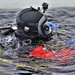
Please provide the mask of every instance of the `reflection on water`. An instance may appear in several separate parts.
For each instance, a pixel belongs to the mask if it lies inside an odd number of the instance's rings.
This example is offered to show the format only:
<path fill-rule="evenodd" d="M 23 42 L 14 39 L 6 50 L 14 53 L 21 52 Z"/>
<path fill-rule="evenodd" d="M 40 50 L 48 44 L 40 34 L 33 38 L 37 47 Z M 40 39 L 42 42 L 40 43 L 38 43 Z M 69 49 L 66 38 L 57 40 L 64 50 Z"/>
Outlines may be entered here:
<path fill-rule="evenodd" d="M 75 38 L 75 24 L 74 26 L 75 22 L 75 8 L 58 8 L 54 9 L 51 9 L 47 11 L 47 16 L 50 18 L 47 18 L 58 26 L 58 27 L 57 31 L 54 31 L 53 39 L 49 42 L 49 43 L 51 47 L 51 49 L 59 50 L 64 48 L 68 48 L 66 47 L 70 48 L 75 49 L 75 46 L 65 44 L 65 41 L 71 38 Z M 66 64 L 59 64 L 59 62 L 55 61 L 52 63 L 49 61 L 42 60 L 33 58 L 33 59 L 32 61 L 30 57 L 29 60 L 26 62 L 24 62 L 28 65 L 35 66 L 37 66 L 37 64 L 43 64 L 47 67 L 45 68 L 47 69 L 40 70 L 44 73 L 38 75 L 75 75 L 75 64 L 74 66 L 75 62 L 75 59 L 72 59 Z M 30 70 L 29 71 L 23 70 L 18 70 L 16 66 L 14 65 L 8 65 L 10 64 L 0 62 L 0 75 L 27 75 L 27 73 L 31 73 L 29 74 L 34 73 L 31 75 L 37 75 L 38 72 L 34 72 Z M 18 10 L 0 10 L 0 26 L 5 25 L 8 23 L 12 23 L 16 17 Z M 60 65 L 61 66 L 56 66 L 56 65 Z M 46 66 L 47 64 L 49 66 Z M 54 63 L 55 65 L 52 64 Z M 73 57 L 75 58 L 75 56 Z M 35 64 L 33 63 L 37 63 Z M 56 45 L 58 46 L 55 46 Z M 15 60 L 14 61 L 15 63 Z"/>

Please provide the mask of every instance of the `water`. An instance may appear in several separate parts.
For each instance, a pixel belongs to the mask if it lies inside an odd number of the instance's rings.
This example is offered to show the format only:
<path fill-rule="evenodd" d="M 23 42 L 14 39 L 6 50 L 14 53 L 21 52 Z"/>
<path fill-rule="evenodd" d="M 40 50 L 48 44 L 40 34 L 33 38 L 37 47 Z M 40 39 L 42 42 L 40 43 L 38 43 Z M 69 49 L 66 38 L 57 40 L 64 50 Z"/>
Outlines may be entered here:
<path fill-rule="evenodd" d="M 58 29 L 52 33 L 54 34 L 54 35 L 52 40 L 50 41 L 49 42 L 49 43 L 51 47 L 51 49 L 59 50 L 64 48 L 66 47 L 70 48 L 75 49 L 75 48 L 71 46 L 66 44 L 65 46 L 65 41 L 72 38 L 75 38 L 75 8 L 70 7 L 66 7 L 64 8 L 59 8 L 49 9 L 46 13 L 48 17 L 48 20 L 52 21 L 54 23 L 58 26 Z M 38 68 L 35 69 L 39 70 L 38 69 L 42 71 L 44 73 L 42 74 L 38 74 L 41 75 L 75 75 L 75 67 L 74 63 L 75 65 L 75 60 L 73 59 L 66 64 L 59 64 L 61 63 L 54 61 L 56 62 L 51 63 L 51 61 L 47 61 L 39 59 L 38 59 L 27 57 L 27 60 L 26 58 L 23 60 L 26 60 L 25 64 L 36 67 L 36 66 L 38 66 L 38 64 L 44 66 L 45 64 L 46 68 L 45 69 L 41 69 L 41 68 L 38 67 Z M 0 62 L 0 75 L 18 75 L 21 71 L 23 74 L 23 72 L 25 73 L 30 72 L 34 73 L 31 75 L 37 75 L 37 73 L 35 72 L 23 70 L 22 71 L 15 69 L 18 68 L 14 65 L 8 65 L 10 64 Z M 7 25 L 8 23 L 12 23 L 16 18 L 16 16 L 20 10 L 0 10 L 0 26 Z M 14 59 L 10 61 L 13 61 L 14 60 L 14 62 L 18 62 L 18 61 Z M 58 64 L 62 66 L 57 66 Z M 25 75 L 27 75 L 26 73 Z"/>

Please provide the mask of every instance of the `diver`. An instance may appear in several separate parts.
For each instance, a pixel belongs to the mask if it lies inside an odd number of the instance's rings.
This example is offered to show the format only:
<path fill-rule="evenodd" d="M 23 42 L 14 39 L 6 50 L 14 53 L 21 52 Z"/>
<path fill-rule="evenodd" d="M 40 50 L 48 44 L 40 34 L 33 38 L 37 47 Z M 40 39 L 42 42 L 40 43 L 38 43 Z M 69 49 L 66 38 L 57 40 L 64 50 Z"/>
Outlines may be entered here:
<path fill-rule="evenodd" d="M 22 48 L 20 48 L 21 51 L 27 48 L 28 50 L 26 51 L 28 52 L 34 49 L 31 48 L 31 44 L 32 46 L 36 46 L 39 45 L 44 44 L 45 41 L 51 40 L 52 36 L 53 36 L 52 32 L 55 27 L 56 29 L 56 25 L 51 22 L 49 22 L 46 15 L 44 14 L 48 8 L 48 4 L 44 2 L 42 5 L 43 11 L 44 12 L 40 12 L 40 8 L 38 6 L 38 9 L 32 8 L 34 7 L 27 8 L 21 11 L 18 16 L 16 20 L 17 25 L 17 29 L 18 28 L 15 32 L 16 37 L 21 41 Z M 30 48 L 29 46 L 30 45 Z M 27 47 L 28 45 L 28 48 Z"/>
<path fill-rule="evenodd" d="M 40 8 L 36 9 L 32 7 L 22 10 L 19 14 L 16 21 L 18 29 L 15 33 L 16 34 L 16 38 L 17 36 L 20 40 L 24 40 L 29 39 L 33 42 L 35 41 L 33 40 L 50 40 L 52 35 L 52 32 L 54 27 L 51 27 L 55 25 L 50 22 L 49 23 L 46 15 L 44 15 L 45 12 L 48 8 L 48 4 L 46 3 L 44 3 L 42 4 L 43 8 L 42 6 L 43 9 L 43 13 L 39 11 L 41 10 L 39 9 Z"/>
<path fill-rule="evenodd" d="M 23 51 L 24 52 L 25 50 L 25 53 L 29 53 L 28 52 L 33 50 L 34 48 L 34 46 L 36 46 L 41 43 L 44 44 L 44 41 L 47 41 L 51 39 L 53 34 L 52 33 L 53 29 L 56 28 L 56 25 L 51 22 L 49 22 L 46 15 L 44 14 L 48 8 L 48 4 L 44 2 L 42 5 L 43 11 L 44 12 L 40 12 L 40 8 L 38 6 L 38 9 L 32 8 L 34 7 L 27 8 L 21 11 L 18 15 L 16 20 L 17 28 L 15 31 L 13 30 L 12 29 L 13 33 L 14 34 L 9 35 L 4 38 L 4 43 L 2 44 L 6 46 L 4 47 L 8 47 L 4 49 L 11 49 L 12 51 L 12 48 L 18 51 L 19 53 Z M 0 43 L 3 42 L 2 39 Z M 6 43 L 5 41 L 6 39 Z"/>

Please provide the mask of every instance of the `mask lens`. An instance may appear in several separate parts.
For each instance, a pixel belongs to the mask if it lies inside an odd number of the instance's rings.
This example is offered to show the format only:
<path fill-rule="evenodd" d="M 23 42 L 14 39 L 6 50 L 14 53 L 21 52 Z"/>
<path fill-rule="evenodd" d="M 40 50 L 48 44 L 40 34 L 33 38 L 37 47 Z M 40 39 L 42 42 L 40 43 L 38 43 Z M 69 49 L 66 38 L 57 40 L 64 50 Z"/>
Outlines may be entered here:
<path fill-rule="evenodd" d="M 49 26 L 45 25 L 44 28 L 45 31 L 49 31 Z"/>
<path fill-rule="evenodd" d="M 51 28 L 47 23 L 43 25 L 43 30 L 45 34 L 45 35 L 49 35 L 51 32 Z"/>

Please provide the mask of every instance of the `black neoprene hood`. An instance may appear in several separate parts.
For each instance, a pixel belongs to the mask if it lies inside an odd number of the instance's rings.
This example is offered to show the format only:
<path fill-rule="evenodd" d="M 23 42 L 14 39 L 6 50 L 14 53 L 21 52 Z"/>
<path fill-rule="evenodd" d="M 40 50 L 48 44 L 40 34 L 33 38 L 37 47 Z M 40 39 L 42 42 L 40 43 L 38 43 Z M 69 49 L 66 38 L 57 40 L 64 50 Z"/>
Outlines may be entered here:
<path fill-rule="evenodd" d="M 31 8 L 27 8 L 27 9 L 22 10 L 19 14 L 16 21 L 18 26 L 21 28 L 22 28 L 26 26 L 32 25 L 33 23 L 33 25 L 38 23 L 41 18 L 42 18 L 43 14 L 40 12 Z"/>

